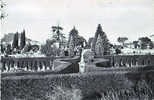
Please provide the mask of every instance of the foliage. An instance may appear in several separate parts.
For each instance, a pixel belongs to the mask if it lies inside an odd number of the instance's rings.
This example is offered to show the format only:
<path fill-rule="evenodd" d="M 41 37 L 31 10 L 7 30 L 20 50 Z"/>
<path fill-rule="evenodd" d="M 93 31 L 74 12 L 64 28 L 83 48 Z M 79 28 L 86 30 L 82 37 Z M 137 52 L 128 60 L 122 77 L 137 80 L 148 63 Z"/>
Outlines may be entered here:
<path fill-rule="evenodd" d="M 65 36 L 61 31 L 64 29 L 62 27 L 58 25 L 59 26 L 52 26 L 51 29 L 52 27 L 53 37 L 52 38 L 57 42 L 59 42 L 59 48 L 61 48 L 61 46 L 65 40 L 66 37 Z"/>
<path fill-rule="evenodd" d="M 149 44 L 149 48 L 151 49 L 154 48 L 154 43 L 151 41 Z"/>
<path fill-rule="evenodd" d="M 150 41 L 152 40 L 147 37 L 142 37 L 138 39 L 140 40 L 140 41 L 144 43 L 147 43 L 152 42 Z"/>
<path fill-rule="evenodd" d="M 77 46 L 81 46 L 84 47 L 84 42 L 87 46 L 87 42 L 85 38 L 83 37 L 78 35 L 78 30 L 74 27 L 69 33 L 68 47 L 71 48 L 74 50 Z M 73 46 L 70 46 L 71 43 Z M 74 48 L 72 48 L 72 47 L 73 47 Z"/>
<path fill-rule="evenodd" d="M 96 31 L 94 41 L 93 39 L 92 50 L 93 51 L 95 52 L 95 55 L 100 56 L 106 55 L 110 54 L 110 44 L 105 32 L 104 33 L 100 24 L 99 24 Z"/>
<path fill-rule="evenodd" d="M 84 47 L 84 42 L 86 46 L 87 44 L 87 42 L 85 38 L 81 36 L 78 36 L 77 40 L 77 44 L 76 42 L 77 46 L 82 45 L 80 46 Z"/>
<path fill-rule="evenodd" d="M 39 45 L 32 45 L 31 48 L 32 51 L 35 52 L 39 51 L 40 47 L 39 49 Z"/>
<path fill-rule="evenodd" d="M 18 49 L 19 45 L 18 47 L 18 33 L 17 31 L 14 35 L 13 44 L 12 42 L 12 47 L 14 50 L 14 48 Z"/>
<path fill-rule="evenodd" d="M 48 41 L 47 39 L 46 44 L 41 46 L 41 50 L 40 50 L 42 54 L 46 54 L 44 55 L 49 56 L 55 55 L 54 56 L 56 55 L 58 50 L 55 45 L 51 44 L 53 42 L 49 40 Z"/>
<path fill-rule="evenodd" d="M 134 47 L 135 48 L 139 47 L 139 46 L 138 42 L 140 41 L 133 41 Z"/>
<path fill-rule="evenodd" d="M 25 45 L 22 51 L 24 53 L 29 52 L 31 49 L 31 44 L 29 43 Z"/>
<path fill-rule="evenodd" d="M 124 44 L 125 41 L 129 39 L 126 37 L 118 37 L 117 41 L 120 43 Z"/>
<path fill-rule="evenodd" d="M 46 99 L 49 100 L 81 100 L 82 97 L 81 92 L 79 89 L 71 89 L 58 86 L 54 87 L 52 88 L 54 88 L 52 92 L 53 93 L 47 93 L 46 95 Z"/>
<path fill-rule="evenodd" d="M 120 54 L 121 52 L 122 51 L 118 48 L 115 49 L 116 54 Z"/>
<path fill-rule="evenodd" d="M 0 44 L 1 48 L 0 46 L 1 50 L 2 55 L 3 54 L 5 50 L 5 49 L 3 44 Z"/>
<path fill-rule="evenodd" d="M 71 42 L 74 46 L 75 47 L 76 47 L 78 43 L 78 31 L 75 27 L 69 32 L 69 35 L 68 46 Z M 73 49 L 74 49 L 74 48 L 73 47 Z"/>
<path fill-rule="evenodd" d="M 6 51 L 5 51 L 7 55 L 10 55 L 12 51 L 11 49 L 11 45 L 9 43 L 6 48 Z"/>
<path fill-rule="evenodd" d="M 96 42 L 95 51 L 96 55 L 100 55 L 100 56 L 104 54 L 104 48 L 102 46 L 103 40 L 102 40 L 100 35 L 99 34 Z"/>
<path fill-rule="evenodd" d="M 74 52 L 75 44 L 73 42 L 73 37 L 70 37 L 70 41 L 68 45 L 69 47 L 69 56 L 74 56 Z"/>
<path fill-rule="evenodd" d="M 141 38 L 139 38 L 139 40 L 141 45 L 141 49 L 147 49 L 147 45 L 149 45 L 150 46 L 151 43 L 152 42 L 151 39 L 148 38 L 148 37 L 141 37 Z M 152 45 L 151 45 L 152 46 Z M 151 47 L 152 48 L 152 47 Z"/>
<path fill-rule="evenodd" d="M 20 49 L 22 50 L 26 44 L 26 43 L 25 30 L 21 33 L 21 35 L 20 39 L 21 37 L 20 42 Z"/>
<path fill-rule="evenodd" d="M 59 26 L 52 26 L 52 32 L 54 33 L 53 37 L 58 41 L 59 41 L 61 36 L 62 36 L 62 33 L 59 31 L 62 31 L 64 29 L 58 25 Z"/>

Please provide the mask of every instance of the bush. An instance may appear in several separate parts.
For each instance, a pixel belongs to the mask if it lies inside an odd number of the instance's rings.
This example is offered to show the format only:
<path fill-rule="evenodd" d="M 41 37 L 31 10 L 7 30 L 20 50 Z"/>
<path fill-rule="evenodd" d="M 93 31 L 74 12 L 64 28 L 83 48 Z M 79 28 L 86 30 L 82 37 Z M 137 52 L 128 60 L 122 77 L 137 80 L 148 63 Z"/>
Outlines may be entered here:
<path fill-rule="evenodd" d="M 121 50 L 117 48 L 115 51 L 116 51 L 116 54 L 120 54 L 121 52 Z"/>
<path fill-rule="evenodd" d="M 31 44 L 29 43 L 25 45 L 22 51 L 23 53 L 28 52 L 31 50 Z"/>
<path fill-rule="evenodd" d="M 45 45 L 43 45 L 41 46 L 41 50 L 40 50 L 42 54 L 45 54 L 47 56 L 56 56 L 56 55 L 58 51 L 57 47 L 52 43 L 52 41 L 47 40 Z"/>
<path fill-rule="evenodd" d="M 46 100 L 81 100 L 81 96 L 82 98 L 81 94 L 81 90 L 77 89 L 61 88 L 63 87 L 57 86 L 53 88 L 55 89 L 51 92 L 53 93 L 47 93 L 46 96 Z"/>

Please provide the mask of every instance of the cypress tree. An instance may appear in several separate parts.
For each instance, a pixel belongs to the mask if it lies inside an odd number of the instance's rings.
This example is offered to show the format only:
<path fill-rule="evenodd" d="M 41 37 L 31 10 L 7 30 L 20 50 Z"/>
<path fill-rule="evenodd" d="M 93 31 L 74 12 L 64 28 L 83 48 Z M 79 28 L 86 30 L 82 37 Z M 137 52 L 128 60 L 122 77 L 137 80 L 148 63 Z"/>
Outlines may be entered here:
<path fill-rule="evenodd" d="M 110 50 L 109 51 L 110 47 L 109 40 L 108 39 L 105 32 L 103 32 L 101 25 L 102 24 L 99 24 L 96 31 L 94 40 L 92 46 L 92 52 L 93 50 L 96 56 L 98 56 L 96 55 L 101 56 L 109 54 Z"/>
<path fill-rule="evenodd" d="M 23 30 L 22 34 L 21 32 L 20 43 L 20 49 L 23 49 L 26 44 L 26 43 L 25 30 Z"/>
<path fill-rule="evenodd" d="M 3 44 L 1 44 L 1 53 L 3 54 L 5 50 L 3 46 Z"/>
<path fill-rule="evenodd" d="M 18 49 L 18 33 L 17 31 L 14 35 L 13 43 L 12 44 L 12 45 L 13 50 L 14 48 Z"/>

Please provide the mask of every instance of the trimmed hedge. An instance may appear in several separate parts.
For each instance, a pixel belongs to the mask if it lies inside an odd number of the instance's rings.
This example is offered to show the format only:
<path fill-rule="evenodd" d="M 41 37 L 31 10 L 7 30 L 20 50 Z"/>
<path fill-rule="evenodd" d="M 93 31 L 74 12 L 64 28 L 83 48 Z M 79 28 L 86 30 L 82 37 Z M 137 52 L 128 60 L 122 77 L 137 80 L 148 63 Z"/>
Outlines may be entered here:
<path fill-rule="evenodd" d="M 154 93 L 154 80 L 153 75 L 154 77 L 154 71 L 150 70 L 142 72 L 122 73 L 114 73 L 110 71 L 106 73 L 107 72 L 99 72 L 95 73 L 91 72 L 92 73 L 74 74 L 67 74 L 47 75 L 41 76 L 37 75 L 21 76 L 13 77 L 13 76 L 2 78 L 2 90 L 1 88 L 2 96 L 2 100 L 14 100 L 14 98 L 26 100 L 50 100 L 45 98 L 47 93 L 52 94 L 53 90 L 54 92 L 54 87 L 60 86 L 59 87 L 70 89 L 74 88 L 82 91 L 82 99 L 85 100 L 89 100 L 88 97 L 92 95 L 95 95 L 96 93 L 101 95 L 108 94 L 112 91 L 115 91 L 117 94 L 121 99 L 119 100 L 126 100 L 126 98 L 130 98 L 127 100 L 131 100 L 133 97 L 136 98 L 139 96 L 143 95 L 141 91 L 137 88 L 141 85 L 137 85 L 140 83 L 143 83 L 143 86 L 141 86 L 144 89 L 145 93 L 149 95 L 149 96 L 153 95 L 154 97 L 154 94 L 151 94 L 150 95 L 150 90 Z M 130 92 L 130 97 L 127 92 Z M 136 92 L 135 93 L 135 94 L 132 93 Z"/>

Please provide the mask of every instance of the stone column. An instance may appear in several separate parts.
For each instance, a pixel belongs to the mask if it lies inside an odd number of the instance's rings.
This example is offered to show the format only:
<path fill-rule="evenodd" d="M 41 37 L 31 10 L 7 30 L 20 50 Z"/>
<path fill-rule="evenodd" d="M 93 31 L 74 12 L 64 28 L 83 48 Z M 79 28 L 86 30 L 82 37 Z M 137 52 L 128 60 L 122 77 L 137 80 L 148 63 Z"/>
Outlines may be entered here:
<path fill-rule="evenodd" d="M 40 61 L 38 59 L 37 64 L 37 68 L 38 66 L 37 71 L 40 71 L 41 70 L 40 65 Z"/>
<path fill-rule="evenodd" d="M 15 69 L 14 68 L 15 64 L 14 66 L 14 61 L 11 61 L 11 69 Z"/>
<path fill-rule="evenodd" d="M 10 71 L 10 61 L 8 59 L 6 66 L 7 64 L 7 71 Z"/>

